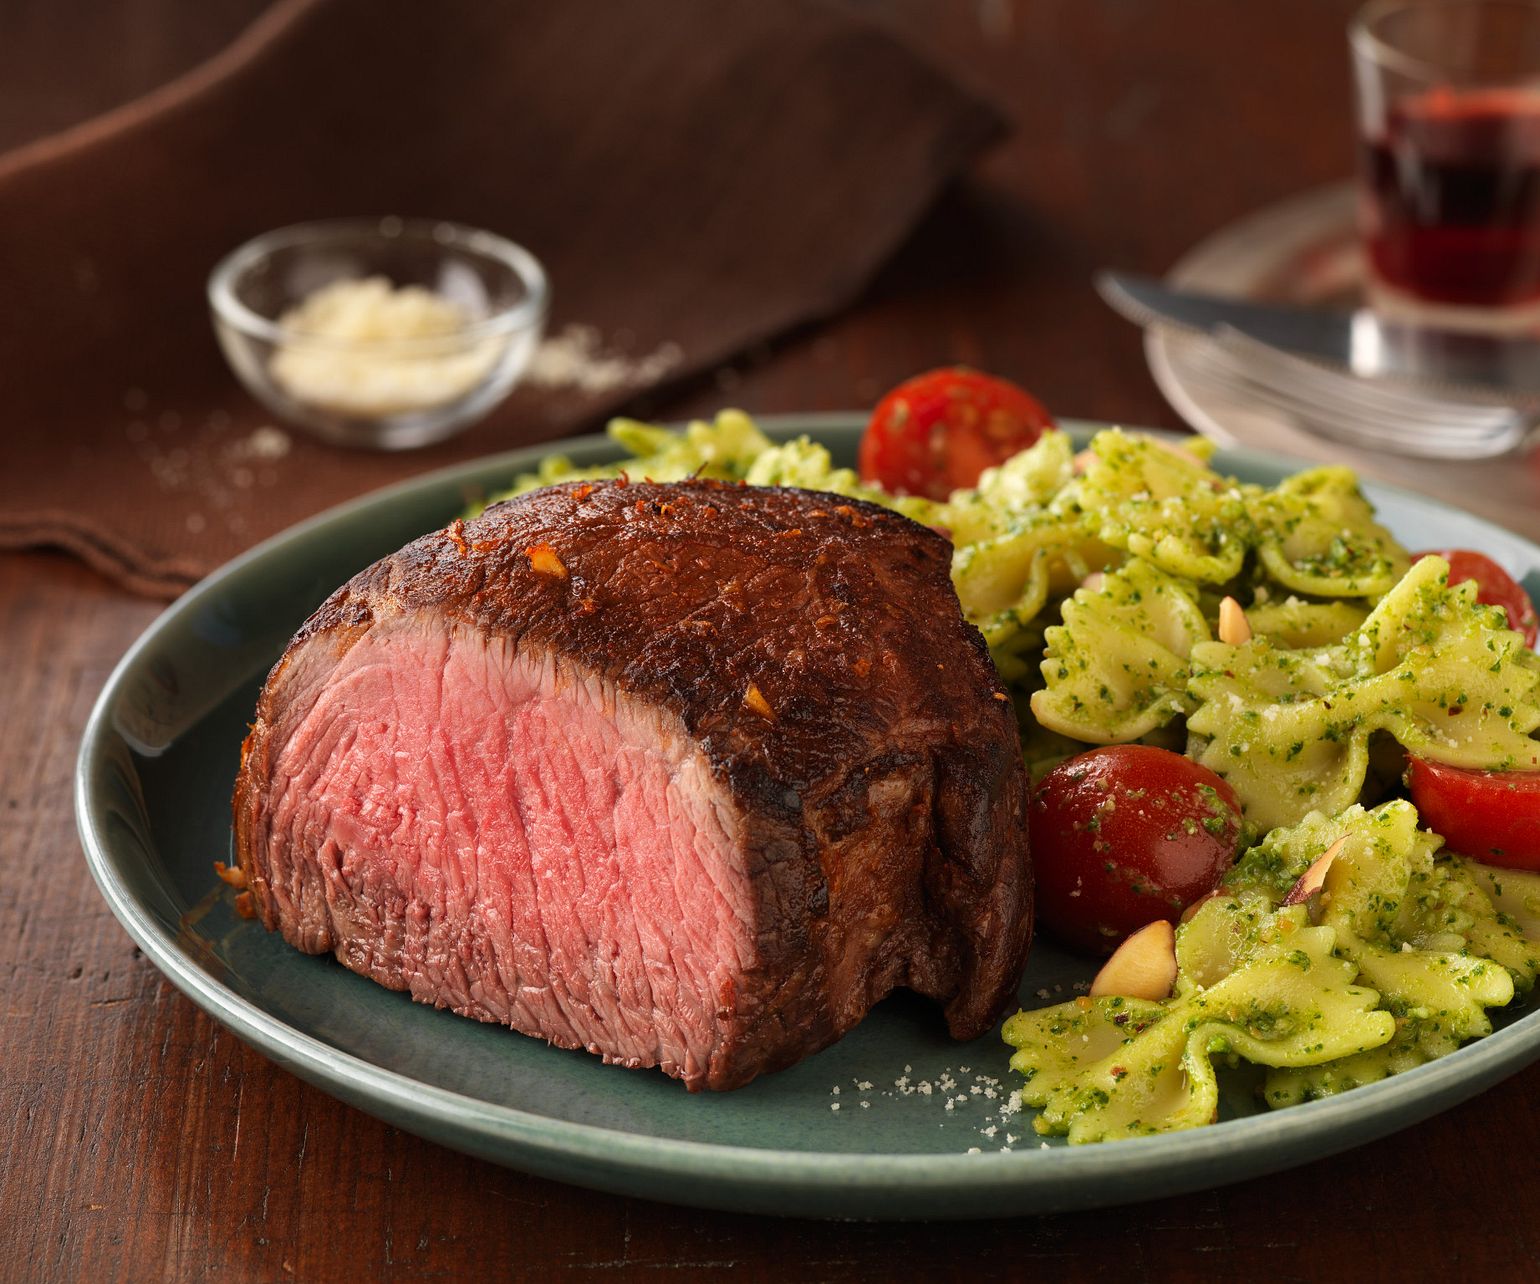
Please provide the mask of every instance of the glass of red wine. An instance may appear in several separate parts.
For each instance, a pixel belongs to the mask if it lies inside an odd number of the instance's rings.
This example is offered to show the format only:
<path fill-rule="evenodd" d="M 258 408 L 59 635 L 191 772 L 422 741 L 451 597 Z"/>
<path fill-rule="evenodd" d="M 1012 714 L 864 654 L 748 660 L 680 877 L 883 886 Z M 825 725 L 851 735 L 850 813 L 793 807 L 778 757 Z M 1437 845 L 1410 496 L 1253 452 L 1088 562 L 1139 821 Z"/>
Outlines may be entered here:
<path fill-rule="evenodd" d="M 1363 187 L 1360 218 L 1367 257 L 1370 300 L 1377 308 L 1443 324 L 1493 328 L 1540 323 L 1540 0 L 1379 0 L 1362 11 L 1349 29 L 1356 78 Z"/>

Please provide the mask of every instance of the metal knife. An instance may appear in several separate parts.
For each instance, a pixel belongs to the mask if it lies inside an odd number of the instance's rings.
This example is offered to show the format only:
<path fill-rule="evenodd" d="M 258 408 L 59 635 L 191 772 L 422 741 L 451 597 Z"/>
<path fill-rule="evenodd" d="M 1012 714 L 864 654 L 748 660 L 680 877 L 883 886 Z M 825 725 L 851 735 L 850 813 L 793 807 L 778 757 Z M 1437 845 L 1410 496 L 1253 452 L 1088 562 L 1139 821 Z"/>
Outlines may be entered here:
<path fill-rule="evenodd" d="M 1165 324 L 1189 331 L 1214 334 L 1226 327 L 1261 342 L 1367 377 L 1398 379 L 1442 389 L 1464 389 L 1489 396 L 1494 393 L 1515 398 L 1540 398 L 1540 340 L 1426 327 L 1385 319 L 1365 309 L 1349 312 L 1271 305 L 1177 289 L 1147 277 L 1104 271 L 1094 279 L 1099 294 L 1119 313 L 1139 325 Z"/>

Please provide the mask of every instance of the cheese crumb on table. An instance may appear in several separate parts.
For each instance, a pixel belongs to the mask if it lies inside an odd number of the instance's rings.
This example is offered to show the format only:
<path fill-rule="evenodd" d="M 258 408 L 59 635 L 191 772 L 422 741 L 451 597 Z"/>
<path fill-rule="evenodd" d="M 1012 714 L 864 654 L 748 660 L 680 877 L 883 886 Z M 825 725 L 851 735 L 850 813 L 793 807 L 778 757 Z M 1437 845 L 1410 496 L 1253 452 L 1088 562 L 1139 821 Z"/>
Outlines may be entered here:
<path fill-rule="evenodd" d="M 525 380 L 533 386 L 568 390 L 583 394 L 600 394 L 625 388 L 646 386 L 659 381 L 684 359 L 684 353 L 677 343 L 664 343 L 645 356 L 633 357 L 608 349 L 599 330 L 589 325 L 573 323 L 544 340 L 536 350 L 525 373 Z"/>
<path fill-rule="evenodd" d="M 478 386 L 496 365 L 504 343 L 495 337 L 468 344 L 459 337 L 473 319 L 452 301 L 418 285 L 396 289 L 387 278 L 377 277 L 333 281 L 278 317 L 278 324 L 296 338 L 280 344 L 270 362 L 272 378 L 287 394 L 308 405 L 359 418 L 375 418 L 428 410 L 462 398 Z"/>

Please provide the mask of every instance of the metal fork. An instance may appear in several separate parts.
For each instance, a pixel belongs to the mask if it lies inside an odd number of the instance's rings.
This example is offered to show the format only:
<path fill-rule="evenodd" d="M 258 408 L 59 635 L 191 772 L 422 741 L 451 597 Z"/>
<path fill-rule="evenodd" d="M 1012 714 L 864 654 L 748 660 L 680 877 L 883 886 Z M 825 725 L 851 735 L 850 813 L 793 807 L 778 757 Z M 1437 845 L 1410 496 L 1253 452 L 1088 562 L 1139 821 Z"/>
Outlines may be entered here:
<path fill-rule="evenodd" d="M 1504 403 L 1453 400 L 1401 385 L 1338 372 L 1228 328 L 1220 328 L 1209 343 L 1194 346 L 1191 363 L 1195 373 L 1231 398 L 1263 405 L 1283 415 L 1303 430 L 1351 446 L 1432 459 L 1469 460 L 1493 457 L 1518 450 L 1530 436 L 1536 424 L 1535 413 Z"/>

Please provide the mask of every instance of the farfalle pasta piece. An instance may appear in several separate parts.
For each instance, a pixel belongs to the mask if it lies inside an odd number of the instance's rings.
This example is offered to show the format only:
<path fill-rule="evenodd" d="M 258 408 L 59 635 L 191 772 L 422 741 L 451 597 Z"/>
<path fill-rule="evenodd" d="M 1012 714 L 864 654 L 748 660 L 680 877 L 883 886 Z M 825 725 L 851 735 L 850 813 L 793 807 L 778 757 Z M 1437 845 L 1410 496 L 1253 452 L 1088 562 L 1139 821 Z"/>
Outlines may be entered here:
<path fill-rule="evenodd" d="M 1486 895 L 1503 924 L 1529 940 L 1540 941 L 1540 872 L 1497 868 L 1466 859 L 1461 862 L 1461 867 L 1474 884 Z"/>
<path fill-rule="evenodd" d="M 976 623 L 990 650 L 991 658 L 1004 684 L 1019 693 L 1033 675 L 1043 652 L 1044 615 L 1022 620 L 1009 612 Z"/>
<path fill-rule="evenodd" d="M 1078 740 L 1095 743 L 1122 743 L 1141 737 L 1193 706 L 1187 694 L 1188 657 L 1195 645 L 1212 637 L 1194 586 L 1142 559 L 1135 559 L 1105 576 L 1098 586 L 1080 588 L 1062 607 L 1063 623 L 1045 630 L 1046 651 L 1040 667 L 1047 686 L 1030 697 L 1033 715 L 1042 726 Z"/>
<path fill-rule="evenodd" d="M 1445 1042 L 1439 1051 L 1431 1051 L 1425 1043 L 1423 1032 L 1419 1026 L 1406 1025 L 1398 1028 L 1393 1038 L 1380 1047 L 1310 1067 L 1287 1067 L 1270 1069 L 1264 1079 L 1262 1097 L 1270 1108 L 1280 1108 L 1334 1095 L 1406 1072 L 1459 1045 Z"/>
<path fill-rule="evenodd" d="M 1417 828 L 1417 814 L 1411 804 L 1397 800 L 1365 814 L 1370 823 L 1350 827 L 1324 882 L 1321 919 L 1337 932 L 1338 952 L 1356 962 L 1364 982 L 1378 989 L 1386 1006 L 1415 1030 L 1428 1060 L 1492 1030 L 1484 1009 L 1507 1004 L 1514 995 L 1514 978 L 1506 968 L 1471 950 L 1473 934 L 1480 919 L 1496 925 L 1492 905 L 1454 864 L 1434 859 L 1440 839 Z M 1533 981 L 1533 967 L 1523 963 L 1526 983 Z"/>
<path fill-rule="evenodd" d="M 1357 805 L 1332 819 L 1315 812 L 1290 829 L 1275 831 L 1243 857 L 1227 882 L 1251 893 L 1277 896 L 1327 848 L 1336 850 L 1320 898 L 1319 921 L 1335 933 L 1337 953 L 1356 967 L 1360 984 L 1376 991 L 1397 1025 L 1394 1037 L 1383 1046 L 1314 1068 L 1280 1068 L 1268 1075 L 1263 1094 L 1271 1105 L 1286 1105 L 1382 1079 L 1451 1052 L 1466 1041 L 1491 1033 L 1487 1009 L 1508 1004 L 1518 986 L 1529 988 L 1540 966 L 1536 947 L 1511 920 L 1506 923 L 1461 860 L 1436 857 L 1441 839 L 1420 829 L 1412 804 L 1397 800 L 1368 811 Z"/>
<path fill-rule="evenodd" d="M 1097 434 L 1090 446 L 1092 459 L 1084 474 L 1055 501 L 1055 508 L 1074 508 L 1083 513 L 1100 539 L 1136 557 L 1148 559 L 1168 573 L 1203 582 L 1224 583 L 1239 573 L 1255 534 L 1249 508 L 1261 490 L 1219 476 L 1192 457 L 1151 440 L 1109 430 Z"/>
<path fill-rule="evenodd" d="M 1356 707 L 1344 701 L 1341 717 L 1334 715 L 1332 698 L 1339 681 L 1318 655 L 1275 648 L 1265 637 L 1256 637 L 1241 646 L 1205 642 L 1193 648 L 1188 691 L 1195 707 L 1187 722 L 1198 760 L 1227 779 L 1238 795 L 1247 819 L 1262 829 L 1293 823 L 1310 810 L 1338 811 L 1357 800 L 1368 768 L 1368 731 L 1357 732 Z"/>
<path fill-rule="evenodd" d="M 1246 607 L 1246 616 L 1253 635 L 1265 636 L 1275 647 L 1294 649 L 1320 648 L 1339 642 L 1362 625 L 1370 612 L 1368 606 L 1346 601 L 1312 602 L 1290 595 L 1280 600 L 1270 595 Z"/>
<path fill-rule="evenodd" d="M 1177 934 L 1176 947 L 1178 974 L 1174 992 L 1183 995 L 1212 987 L 1231 974 L 1258 948 L 1265 928 L 1269 926 L 1271 911 L 1279 907 L 1281 899 L 1251 890 L 1238 890 L 1226 886 L 1197 909 Z"/>
<path fill-rule="evenodd" d="M 646 464 L 646 475 L 657 481 L 678 480 L 695 475 L 741 479 L 756 460 L 773 445 L 750 416 L 740 410 L 721 410 L 712 421 L 693 421 L 678 431 L 623 418 L 612 420 L 606 428 L 609 436 Z"/>
<path fill-rule="evenodd" d="M 1330 1095 L 1395 1075 L 1451 1053 L 1467 1041 L 1490 1034 L 1492 1026 L 1485 1009 L 1507 1005 L 1515 994 L 1511 974 L 1495 960 L 1453 952 L 1393 951 L 1367 946 L 1354 952 L 1362 983 L 1381 986 L 1381 1001 L 1396 1023 L 1395 1037 L 1383 1046 L 1316 1066 L 1276 1068 L 1267 1075 L 1262 1093 L 1270 1106 L 1279 1107 Z"/>
<path fill-rule="evenodd" d="M 1333 818 L 1313 811 L 1296 826 L 1273 831 L 1244 854 L 1226 879 L 1227 890 L 1280 900 L 1318 857 L 1333 847 L 1337 854 L 1325 879 L 1322 921 L 1337 928 L 1340 952 L 1354 957 L 1371 948 L 1393 952 L 1400 960 L 1426 953 L 1458 953 L 1499 963 L 1520 991 L 1530 989 L 1540 974 L 1540 873 L 1493 869 L 1442 851 L 1442 838 L 1420 827 L 1415 807 L 1405 800 L 1392 800 L 1369 811 L 1357 804 Z"/>
<path fill-rule="evenodd" d="M 1357 801 L 1367 772 L 1369 735 L 1383 729 L 1412 752 L 1463 767 L 1540 768 L 1540 745 L 1530 735 L 1540 723 L 1540 663 L 1498 611 L 1476 604 L 1474 584 L 1447 585 L 1447 564 L 1430 556 L 1415 564 L 1355 632 L 1335 647 L 1306 651 L 1281 650 L 1260 636 L 1238 647 L 1210 641 L 1193 647 L 1189 691 L 1198 703 L 1187 723 L 1201 762 L 1225 777 L 1236 790 L 1248 819 L 1263 829 L 1297 823 L 1309 810 L 1339 812 Z"/>
<path fill-rule="evenodd" d="M 750 485 L 773 486 L 789 486 L 820 490 L 828 493 L 864 498 L 886 494 L 862 484 L 854 469 L 836 467 L 827 448 L 803 436 L 778 445 L 768 446 L 753 460 L 743 478 Z"/>
<path fill-rule="evenodd" d="M 1307 1066 L 1352 1055 L 1387 1043 L 1395 1032 L 1393 1017 L 1375 1010 L 1379 997 L 1354 983 L 1354 965 L 1333 956 L 1333 931 L 1307 925 L 1303 906 L 1274 911 L 1219 897 L 1204 906 L 1178 937 L 1194 932 L 1223 936 L 1240 919 L 1255 918 L 1240 930 L 1254 943 L 1235 967 L 1205 987 L 1193 983 L 1191 969 L 1177 997 L 1161 1005 L 1116 998 L 1081 1000 L 1011 1017 L 1004 1026 L 1004 1038 L 1017 1049 L 1010 1065 L 1028 1078 L 1021 1099 L 1041 1110 L 1033 1126 L 1042 1134 L 1063 1134 L 1074 1144 L 1166 1132 L 1210 1123 L 1216 1116 L 1220 1096 L 1212 1057 L 1230 1053 L 1266 1067 Z M 1223 930 L 1197 926 L 1206 916 L 1226 919 Z"/>
<path fill-rule="evenodd" d="M 1243 853 L 1223 882 L 1230 892 L 1259 895 L 1279 905 L 1310 866 L 1339 840 L 1352 839 L 1376 843 L 1388 852 L 1410 844 L 1422 845 L 1431 856 L 1442 840 L 1417 828 L 1417 814 L 1409 803 L 1395 801 L 1369 810 L 1357 803 L 1332 816 L 1313 810 L 1292 826 L 1274 829 Z"/>
<path fill-rule="evenodd" d="M 1004 533 L 954 549 L 951 575 L 965 616 L 985 633 L 986 640 L 995 646 L 1035 620 L 1052 593 L 1069 591 L 1092 570 L 1103 565 L 1105 550 L 1086 537 L 1084 523 L 1076 516 L 1041 510 L 1019 516 Z"/>
<path fill-rule="evenodd" d="M 955 544 L 965 545 L 1004 534 L 1016 519 L 1047 506 L 1073 477 L 1074 446 L 1066 433 L 1051 429 L 1043 434 L 1035 444 L 1000 465 L 984 470 L 976 488 L 954 491 L 940 508 L 936 524 L 948 529 Z"/>
<path fill-rule="evenodd" d="M 895 496 L 877 487 L 864 484 L 853 469 L 835 467 L 829 450 L 804 435 L 776 446 L 767 445 L 747 466 L 742 478 L 749 485 L 795 487 L 862 499 L 893 509 L 923 524 L 940 525 L 943 506 L 932 500 L 918 496 Z"/>
<path fill-rule="evenodd" d="M 711 421 L 693 421 L 680 431 L 624 418 L 613 419 L 607 426 L 608 436 L 634 457 L 611 465 L 575 464 L 565 455 L 554 454 L 543 457 L 536 472 L 518 475 L 511 490 L 489 497 L 488 503 L 571 478 L 610 478 L 625 471 L 657 481 L 678 481 L 695 475 L 730 481 L 742 479 L 757 459 L 773 445 L 748 415 L 739 410 L 723 410 Z"/>
<path fill-rule="evenodd" d="M 1515 994 L 1529 992 L 1540 975 L 1540 925 L 1531 913 L 1519 908 L 1519 918 L 1509 911 L 1523 904 L 1522 880 L 1527 879 L 1532 891 L 1540 875 L 1512 871 L 1518 879 L 1495 879 L 1491 876 L 1511 872 L 1490 870 L 1446 851 L 1440 852 L 1429 868 L 1416 863 L 1393 941 L 1404 955 L 1407 942 L 1417 950 L 1432 949 L 1460 952 L 1497 963 L 1509 973 Z M 1425 835 L 1437 847 L 1436 835 Z"/>
<path fill-rule="evenodd" d="M 1259 496 L 1255 504 L 1259 559 L 1268 576 L 1291 591 L 1329 597 L 1376 597 L 1391 590 L 1411 562 L 1405 550 L 1374 517 L 1372 507 L 1362 495 L 1355 474 L 1345 467 L 1320 467 L 1288 477 L 1274 489 Z"/>

